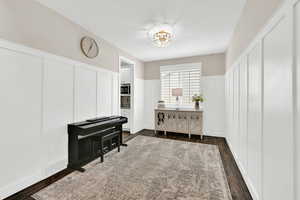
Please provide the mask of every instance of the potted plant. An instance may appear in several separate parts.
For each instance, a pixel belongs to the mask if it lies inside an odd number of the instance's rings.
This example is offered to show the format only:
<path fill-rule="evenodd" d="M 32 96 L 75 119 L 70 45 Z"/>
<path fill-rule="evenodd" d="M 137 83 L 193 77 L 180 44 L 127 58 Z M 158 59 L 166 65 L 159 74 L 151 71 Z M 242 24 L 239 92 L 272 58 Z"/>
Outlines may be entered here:
<path fill-rule="evenodd" d="M 195 94 L 192 98 L 192 101 L 195 102 L 195 108 L 198 109 L 199 109 L 200 105 L 199 102 L 203 103 L 204 101 L 203 95 L 202 94 L 200 95 Z"/>

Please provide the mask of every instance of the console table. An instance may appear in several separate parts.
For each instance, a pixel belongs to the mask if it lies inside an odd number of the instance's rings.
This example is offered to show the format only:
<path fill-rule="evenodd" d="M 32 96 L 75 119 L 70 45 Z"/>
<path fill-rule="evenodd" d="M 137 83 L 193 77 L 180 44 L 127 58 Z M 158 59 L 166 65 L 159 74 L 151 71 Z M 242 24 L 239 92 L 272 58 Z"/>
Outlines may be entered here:
<path fill-rule="evenodd" d="M 188 134 L 190 139 L 191 135 L 199 135 L 203 140 L 203 112 L 202 110 L 192 109 L 178 108 L 180 109 L 172 108 L 157 108 L 159 109 L 155 109 L 155 134 L 159 131 L 163 131 L 165 135 L 169 132 L 173 132 L 187 134 Z"/>

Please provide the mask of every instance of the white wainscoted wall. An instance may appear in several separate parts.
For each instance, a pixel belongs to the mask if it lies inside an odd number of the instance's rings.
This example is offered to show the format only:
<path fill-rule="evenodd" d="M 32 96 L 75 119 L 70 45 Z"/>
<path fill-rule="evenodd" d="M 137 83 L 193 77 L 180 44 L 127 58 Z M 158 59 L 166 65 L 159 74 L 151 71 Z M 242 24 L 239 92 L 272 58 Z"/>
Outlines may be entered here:
<path fill-rule="evenodd" d="M 204 134 L 207 135 L 211 136 L 224 137 L 225 135 L 225 80 L 224 76 L 203 76 L 201 81 L 202 85 L 202 90 L 205 100 L 203 104 L 204 118 L 203 117 Z"/>
<path fill-rule="evenodd" d="M 203 94 L 205 98 L 205 103 L 203 104 L 204 114 L 204 129 L 205 135 L 216 136 L 224 137 L 225 127 L 224 117 L 225 117 L 225 81 L 224 76 L 203 76 L 201 81 Z M 144 88 L 145 94 L 144 113 L 145 111 L 144 120 L 144 128 L 149 129 L 154 129 L 154 111 L 160 98 L 160 80 L 145 80 L 145 84 Z"/>
<path fill-rule="evenodd" d="M 299 52 L 300 44 L 300 1 L 288 0 L 276 14 L 269 23 L 256 38 L 249 47 L 235 63 L 233 67 L 226 73 L 226 136 L 230 147 L 234 155 L 245 180 L 255 200 L 296 200 L 300 199 L 300 187 L 299 183 L 300 179 L 300 157 L 299 117 L 300 72 L 299 63 L 300 56 Z"/>
<path fill-rule="evenodd" d="M 160 99 L 160 91 L 161 89 L 160 80 L 144 80 L 144 89 L 145 93 L 144 100 L 144 113 L 145 111 L 144 120 L 144 128 L 153 130 L 155 126 L 154 123 L 154 118 L 155 116 L 154 111 L 155 107 L 156 109 L 157 103 Z"/>
<path fill-rule="evenodd" d="M 130 132 L 135 133 L 136 133 L 144 129 L 145 128 L 144 119 L 147 114 L 145 113 L 144 112 L 144 96 L 147 91 L 144 91 L 144 86 L 145 82 L 143 79 L 137 78 L 135 75 L 134 78 L 134 90 L 133 109 L 134 114 L 133 115 L 134 120 L 133 125 L 133 130 Z"/>
<path fill-rule="evenodd" d="M 69 123 L 99 116 L 119 114 L 119 73 L 114 72 L 91 66 L 55 56 L 36 50 L 4 41 L 0 41 L 0 107 L 1 113 L 0 117 L 1 125 L 0 155 L 1 159 L 0 172 L 0 200 L 67 167 L 68 151 L 67 123 Z M 140 98 L 136 102 L 144 102 Z"/>

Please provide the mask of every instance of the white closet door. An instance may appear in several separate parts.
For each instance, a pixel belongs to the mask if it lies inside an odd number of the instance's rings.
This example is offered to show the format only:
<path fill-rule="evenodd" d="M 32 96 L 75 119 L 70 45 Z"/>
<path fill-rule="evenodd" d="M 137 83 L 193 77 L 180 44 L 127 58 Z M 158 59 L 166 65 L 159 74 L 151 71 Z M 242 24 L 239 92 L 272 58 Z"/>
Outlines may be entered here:
<path fill-rule="evenodd" d="M 284 17 L 264 39 L 264 100 L 263 109 L 264 113 L 263 124 L 263 199 L 268 200 L 281 200 L 285 199 L 289 200 L 293 200 L 293 127 L 293 109 L 292 66 L 292 32 L 291 21 L 288 17 Z"/>
<path fill-rule="evenodd" d="M 41 161 L 42 155 L 41 133 L 42 83 L 42 59 L 24 54 L 11 51 L 4 49 L 0 49 L 0 113 L 1 111 L 0 119 L 1 123 L 0 156 L 1 160 L 0 171 L 0 192 L 2 187 L 10 185 L 12 188 L 6 188 L 5 192 L 13 188 L 15 191 L 31 184 L 38 179 L 41 174 L 42 163 Z"/>
<path fill-rule="evenodd" d="M 97 72 L 88 68 L 82 67 L 83 66 L 79 66 L 75 68 L 75 120 L 78 121 L 87 120 L 85 119 L 93 118 L 97 116 Z"/>
<path fill-rule="evenodd" d="M 65 163 L 61 163 L 62 166 L 58 166 L 62 161 L 66 162 L 68 157 L 68 141 L 67 124 L 73 122 L 73 95 L 74 87 L 73 85 L 74 69 L 72 65 L 67 64 L 54 61 L 46 60 L 44 66 L 44 107 L 43 111 L 44 115 L 43 120 L 43 130 L 45 145 L 47 148 L 46 156 L 47 160 L 47 168 L 51 168 L 57 171 L 62 169 L 66 167 Z M 46 169 L 46 175 L 54 172 L 51 171 L 47 172 Z"/>
<path fill-rule="evenodd" d="M 97 111 L 98 109 L 97 114 L 99 116 L 108 116 L 112 115 L 112 77 L 111 72 L 105 71 L 99 71 L 98 74 L 97 93 L 98 97 L 97 104 L 98 102 Z"/>
<path fill-rule="evenodd" d="M 261 49 L 259 44 L 250 52 L 248 59 L 249 67 L 249 75 L 248 110 L 248 170 L 248 174 L 251 181 L 255 189 L 256 194 L 261 200 L 261 171 L 262 163 L 261 161 L 262 157 L 262 126 L 262 67 L 261 62 L 262 64 Z"/>

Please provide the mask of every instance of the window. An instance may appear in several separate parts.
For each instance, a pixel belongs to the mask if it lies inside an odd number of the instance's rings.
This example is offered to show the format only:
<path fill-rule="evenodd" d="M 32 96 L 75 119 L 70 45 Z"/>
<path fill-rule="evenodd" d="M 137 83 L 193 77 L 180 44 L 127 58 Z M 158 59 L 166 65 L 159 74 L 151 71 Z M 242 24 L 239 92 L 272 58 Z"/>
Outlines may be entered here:
<path fill-rule="evenodd" d="M 160 71 L 161 81 L 161 99 L 164 100 L 166 104 L 176 104 L 176 97 L 172 97 L 172 88 L 183 88 L 183 96 L 179 98 L 180 104 L 188 106 L 193 104 L 192 100 L 192 96 L 196 94 L 201 95 L 201 64 L 197 63 L 198 64 L 189 64 L 173 66 L 165 66 L 161 67 Z"/>

